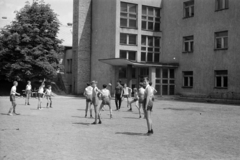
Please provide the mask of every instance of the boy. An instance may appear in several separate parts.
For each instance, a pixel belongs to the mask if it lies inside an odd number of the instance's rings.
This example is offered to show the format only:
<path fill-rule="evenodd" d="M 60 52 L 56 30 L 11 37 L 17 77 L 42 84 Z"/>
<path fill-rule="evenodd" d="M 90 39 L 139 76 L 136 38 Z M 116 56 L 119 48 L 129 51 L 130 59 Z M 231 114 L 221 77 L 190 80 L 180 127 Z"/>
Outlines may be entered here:
<path fill-rule="evenodd" d="M 103 94 L 102 93 L 97 87 L 97 83 L 96 81 L 92 81 L 91 84 L 93 88 L 92 93 L 92 103 L 94 107 L 95 115 L 95 121 L 91 124 L 97 124 L 97 119 L 99 118 L 99 124 L 101 124 L 101 122 L 100 118 L 98 116 L 98 110 L 99 96 L 98 98 L 99 94 Z"/>
<path fill-rule="evenodd" d="M 111 99 L 111 95 L 110 92 L 107 88 L 107 85 L 104 84 L 103 87 L 102 91 L 101 89 L 102 95 L 102 102 L 99 109 L 99 121 L 101 121 L 100 118 L 100 113 L 101 111 L 104 106 L 104 105 L 108 105 L 109 106 L 110 114 L 110 118 L 112 118 L 112 114 L 111 101 L 110 103 Z"/>
<path fill-rule="evenodd" d="M 12 114 L 18 115 L 20 114 L 16 113 L 16 106 L 15 95 L 20 95 L 20 94 L 16 92 L 18 84 L 18 82 L 16 81 L 13 82 L 13 87 L 11 88 L 10 95 L 10 100 L 12 104 L 12 106 L 9 111 L 8 114 L 10 116 L 14 115 Z"/>
<path fill-rule="evenodd" d="M 29 102 L 29 100 L 31 96 L 31 92 L 32 86 L 31 85 L 31 81 L 28 81 L 28 85 L 27 83 L 25 91 L 26 94 L 25 105 L 30 105 Z"/>
<path fill-rule="evenodd" d="M 44 94 L 45 95 L 47 100 L 47 104 L 46 108 L 48 108 L 48 103 L 49 105 L 49 107 L 52 108 L 52 97 L 51 99 L 52 95 L 51 85 L 49 85 Z"/>
<path fill-rule="evenodd" d="M 86 104 L 85 115 L 85 119 L 87 116 L 88 108 L 90 108 L 90 118 L 93 118 L 92 113 L 92 107 L 91 109 L 92 101 L 92 97 L 93 87 L 89 84 L 91 83 L 87 83 L 87 86 L 84 91 L 84 95 L 86 98 Z"/>
<path fill-rule="evenodd" d="M 46 79 L 44 79 L 40 87 L 39 86 L 38 95 L 38 105 L 37 109 L 40 110 L 42 109 L 41 105 L 43 96 L 44 96 L 44 91 L 45 83 L 44 85 L 45 80 Z"/>
<path fill-rule="evenodd" d="M 125 83 L 123 89 L 123 98 L 126 98 L 127 100 L 127 108 L 129 105 L 129 98 L 131 95 L 132 89 L 126 86 L 128 85 Z M 128 110 L 131 111 L 131 109 Z"/>
<path fill-rule="evenodd" d="M 118 81 L 117 84 L 117 86 L 115 88 L 115 97 L 116 111 L 119 110 L 120 110 L 121 106 L 122 99 L 123 89 L 122 85 L 120 83 L 122 82 Z"/>
<path fill-rule="evenodd" d="M 132 103 L 136 103 L 136 107 L 138 108 L 139 112 L 139 118 L 141 118 L 141 113 L 139 105 L 138 107 L 139 99 L 138 92 L 137 88 L 134 88 L 134 97 L 132 101 L 130 103 L 130 110 L 128 111 L 132 111 Z"/>
<path fill-rule="evenodd" d="M 154 100 L 154 96 L 157 92 L 157 90 L 152 86 L 152 82 L 149 82 L 150 87 L 152 88 L 153 94 L 153 102 Z"/>

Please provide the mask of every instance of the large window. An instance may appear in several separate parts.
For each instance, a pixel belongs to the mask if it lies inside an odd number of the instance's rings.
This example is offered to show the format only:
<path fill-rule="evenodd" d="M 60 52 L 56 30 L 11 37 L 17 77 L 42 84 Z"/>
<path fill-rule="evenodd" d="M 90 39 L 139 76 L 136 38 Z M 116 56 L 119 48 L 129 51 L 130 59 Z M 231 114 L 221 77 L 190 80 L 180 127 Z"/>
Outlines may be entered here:
<path fill-rule="evenodd" d="M 142 6 L 142 28 L 143 30 L 147 30 L 160 31 L 160 9 L 158 8 L 150 7 L 146 6 Z"/>
<path fill-rule="evenodd" d="M 215 87 L 218 88 L 227 88 L 228 86 L 228 71 L 226 70 L 216 70 L 215 73 Z"/>
<path fill-rule="evenodd" d="M 141 45 L 141 61 L 146 62 L 156 62 L 156 63 L 160 62 L 160 37 L 144 36 L 142 36 Z"/>
<path fill-rule="evenodd" d="M 194 15 L 194 0 L 189 0 L 191 1 L 184 2 L 183 6 L 184 4 L 184 18 L 187 18 L 195 16 Z"/>
<path fill-rule="evenodd" d="M 123 27 L 133 28 L 137 28 L 137 5 L 135 4 L 133 4 L 121 2 L 121 11 L 120 26 Z"/>
<path fill-rule="evenodd" d="M 216 0 L 216 11 L 221 10 L 228 9 L 229 8 L 229 4 L 228 0 Z"/>
<path fill-rule="evenodd" d="M 136 51 L 132 51 L 120 50 L 120 58 L 122 58 L 132 60 L 136 60 Z"/>
<path fill-rule="evenodd" d="M 194 37 L 192 36 L 186 36 L 188 37 L 183 37 L 183 52 L 193 52 L 194 46 L 193 48 L 194 44 Z"/>
<path fill-rule="evenodd" d="M 228 31 L 225 31 L 221 32 L 215 32 L 215 49 L 227 49 L 228 47 Z"/>
<path fill-rule="evenodd" d="M 183 71 L 183 87 L 193 87 L 193 71 Z"/>
<path fill-rule="evenodd" d="M 125 45 L 136 45 L 137 43 L 137 35 L 131 34 L 127 34 L 121 33 L 120 36 L 120 44 Z"/>
<path fill-rule="evenodd" d="M 72 73 L 72 59 L 67 59 L 67 71 L 66 69 L 67 73 Z"/>

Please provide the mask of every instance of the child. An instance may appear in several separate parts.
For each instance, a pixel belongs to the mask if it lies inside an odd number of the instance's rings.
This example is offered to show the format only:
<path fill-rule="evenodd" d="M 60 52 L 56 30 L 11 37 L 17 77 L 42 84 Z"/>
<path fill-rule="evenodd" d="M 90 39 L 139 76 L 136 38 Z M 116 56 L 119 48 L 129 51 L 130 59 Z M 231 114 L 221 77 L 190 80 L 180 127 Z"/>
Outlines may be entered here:
<path fill-rule="evenodd" d="M 41 105 L 43 96 L 44 94 L 44 90 L 45 84 L 44 83 L 45 79 L 44 79 L 41 85 L 38 90 L 38 105 L 37 109 L 40 110 L 42 109 Z"/>
<path fill-rule="evenodd" d="M 87 116 L 88 108 L 90 108 L 90 118 L 93 118 L 92 113 L 92 107 L 91 109 L 92 101 L 92 97 L 93 87 L 89 84 L 91 83 L 87 83 L 87 87 L 85 88 L 84 95 L 86 98 L 86 104 L 85 115 L 85 119 Z"/>
<path fill-rule="evenodd" d="M 100 117 L 100 113 L 102 109 L 104 106 L 104 105 L 108 105 L 109 106 L 110 114 L 110 118 L 112 118 L 112 111 L 111 104 L 110 99 L 111 101 L 111 96 L 110 92 L 107 88 L 107 85 L 104 84 L 103 87 L 102 91 L 101 89 L 102 95 L 102 102 L 99 109 L 99 119 L 101 122 Z"/>
<path fill-rule="evenodd" d="M 49 107 L 52 108 L 52 97 L 51 99 L 52 95 L 51 85 L 49 85 L 44 94 L 45 95 L 47 100 L 47 104 L 46 108 L 48 108 L 48 103 L 49 105 Z"/>
<path fill-rule="evenodd" d="M 125 82 L 123 89 L 123 98 L 127 98 L 127 108 L 129 105 L 129 98 L 131 94 L 132 90 L 131 88 L 127 87 L 127 85 Z"/>
<path fill-rule="evenodd" d="M 28 85 L 27 83 L 25 91 L 26 94 L 25 105 L 30 105 L 29 102 L 29 100 L 31 96 L 31 92 L 32 86 L 31 85 L 31 81 L 28 81 Z"/>
<path fill-rule="evenodd" d="M 97 124 L 97 119 L 99 118 L 99 124 L 101 124 L 101 122 L 100 118 L 98 116 L 98 110 L 99 96 L 98 98 L 99 94 L 103 94 L 102 93 L 97 87 L 97 83 L 96 81 L 92 81 L 91 84 L 93 88 L 92 93 L 92 103 L 94 107 L 95 115 L 95 121 L 91 124 Z"/>
<path fill-rule="evenodd" d="M 144 98 L 144 102 L 143 104 L 145 116 L 147 123 L 148 130 L 147 134 L 153 134 L 152 123 L 151 117 L 151 113 L 153 106 L 153 99 L 152 101 L 153 95 L 153 91 L 150 85 L 149 86 L 149 82 L 148 77 L 145 77 L 144 80 L 144 84 L 146 87 L 145 86 Z"/>
<path fill-rule="evenodd" d="M 119 81 L 118 80 L 117 85 L 115 89 L 115 97 L 116 111 L 119 110 L 120 110 L 121 106 L 122 99 L 123 89 L 122 84 L 121 86 L 121 81 Z"/>
<path fill-rule="evenodd" d="M 152 82 L 149 82 L 150 87 L 152 88 L 153 94 L 153 102 L 154 100 L 154 96 L 157 92 L 157 90 L 152 86 Z"/>
<path fill-rule="evenodd" d="M 140 106 L 138 106 L 139 100 L 138 92 L 137 88 L 134 88 L 134 98 L 130 103 L 130 111 L 132 111 L 132 103 L 136 102 L 134 103 L 136 103 L 136 107 L 138 108 L 139 112 L 139 118 L 141 118 L 141 115 Z"/>
<path fill-rule="evenodd" d="M 144 112 L 143 105 L 144 99 L 144 95 L 145 89 L 143 87 L 143 83 L 140 83 L 139 87 L 140 86 L 138 91 L 139 101 L 139 111 L 142 107 L 143 110 L 143 114 Z"/>
<path fill-rule="evenodd" d="M 16 81 L 13 82 L 13 87 L 11 88 L 10 95 L 10 100 L 12 104 L 12 106 L 9 111 L 8 114 L 10 116 L 14 115 L 12 114 L 18 115 L 20 114 L 16 113 L 16 106 L 15 95 L 20 95 L 20 94 L 16 92 L 17 86 L 18 86 L 18 82 Z"/>

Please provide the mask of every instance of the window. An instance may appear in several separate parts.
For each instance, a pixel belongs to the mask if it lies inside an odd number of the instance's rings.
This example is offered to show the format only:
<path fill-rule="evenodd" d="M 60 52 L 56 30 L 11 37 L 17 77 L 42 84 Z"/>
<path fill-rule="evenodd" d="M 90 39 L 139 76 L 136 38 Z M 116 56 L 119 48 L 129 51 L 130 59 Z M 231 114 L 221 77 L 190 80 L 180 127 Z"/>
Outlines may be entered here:
<path fill-rule="evenodd" d="M 193 71 L 183 71 L 183 87 L 193 87 Z"/>
<path fill-rule="evenodd" d="M 215 35 L 215 49 L 227 49 L 228 47 L 228 31 L 224 31 L 222 32 L 216 32 Z"/>
<path fill-rule="evenodd" d="M 158 8 L 150 7 L 146 6 L 142 6 L 142 30 L 147 30 L 160 31 L 160 9 Z"/>
<path fill-rule="evenodd" d="M 121 6 L 120 25 L 121 27 L 136 28 L 137 28 L 137 5 L 135 4 L 133 4 L 121 2 Z"/>
<path fill-rule="evenodd" d="M 136 51 L 130 51 L 120 50 L 120 58 L 122 58 L 132 60 L 136 60 Z"/>
<path fill-rule="evenodd" d="M 141 42 L 141 61 L 146 62 L 153 62 L 157 63 L 160 62 L 160 37 L 144 36 L 143 34 Z"/>
<path fill-rule="evenodd" d="M 228 9 L 229 5 L 228 0 L 216 0 L 216 11 L 221 10 Z"/>
<path fill-rule="evenodd" d="M 67 73 L 72 73 L 72 59 L 67 59 Z"/>
<path fill-rule="evenodd" d="M 183 37 L 183 52 L 193 52 L 194 41 L 194 37 L 192 36 L 186 36 L 188 37 Z"/>
<path fill-rule="evenodd" d="M 215 87 L 218 88 L 227 88 L 228 86 L 228 71 L 226 70 L 216 70 L 215 73 Z"/>
<path fill-rule="evenodd" d="M 192 0 L 190 1 L 184 2 L 184 18 L 187 18 L 195 16 L 194 15 L 194 0 Z"/>
<path fill-rule="evenodd" d="M 136 42 L 137 38 L 137 35 L 131 34 L 127 34 L 121 33 L 120 36 L 120 44 L 125 45 L 136 45 L 137 44 L 137 40 Z"/>
<path fill-rule="evenodd" d="M 127 69 L 125 68 L 119 68 L 119 78 L 126 78 L 127 76 Z"/>

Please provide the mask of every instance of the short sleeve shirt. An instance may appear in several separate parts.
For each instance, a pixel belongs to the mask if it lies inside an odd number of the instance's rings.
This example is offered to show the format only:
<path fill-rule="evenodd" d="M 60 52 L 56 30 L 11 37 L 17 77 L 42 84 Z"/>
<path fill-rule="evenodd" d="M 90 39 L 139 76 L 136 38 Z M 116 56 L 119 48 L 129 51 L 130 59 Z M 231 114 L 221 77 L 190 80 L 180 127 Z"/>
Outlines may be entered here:
<path fill-rule="evenodd" d="M 108 97 L 110 95 L 110 91 L 107 89 L 102 89 L 102 92 L 104 97 Z"/>
<path fill-rule="evenodd" d="M 10 93 L 11 95 L 15 95 L 16 91 L 16 86 L 13 86 L 11 89 Z"/>
<path fill-rule="evenodd" d="M 89 86 L 85 88 L 85 91 L 86 95 L 92 95 L 93 91 L 93 87 L 91 86 Z"/>

